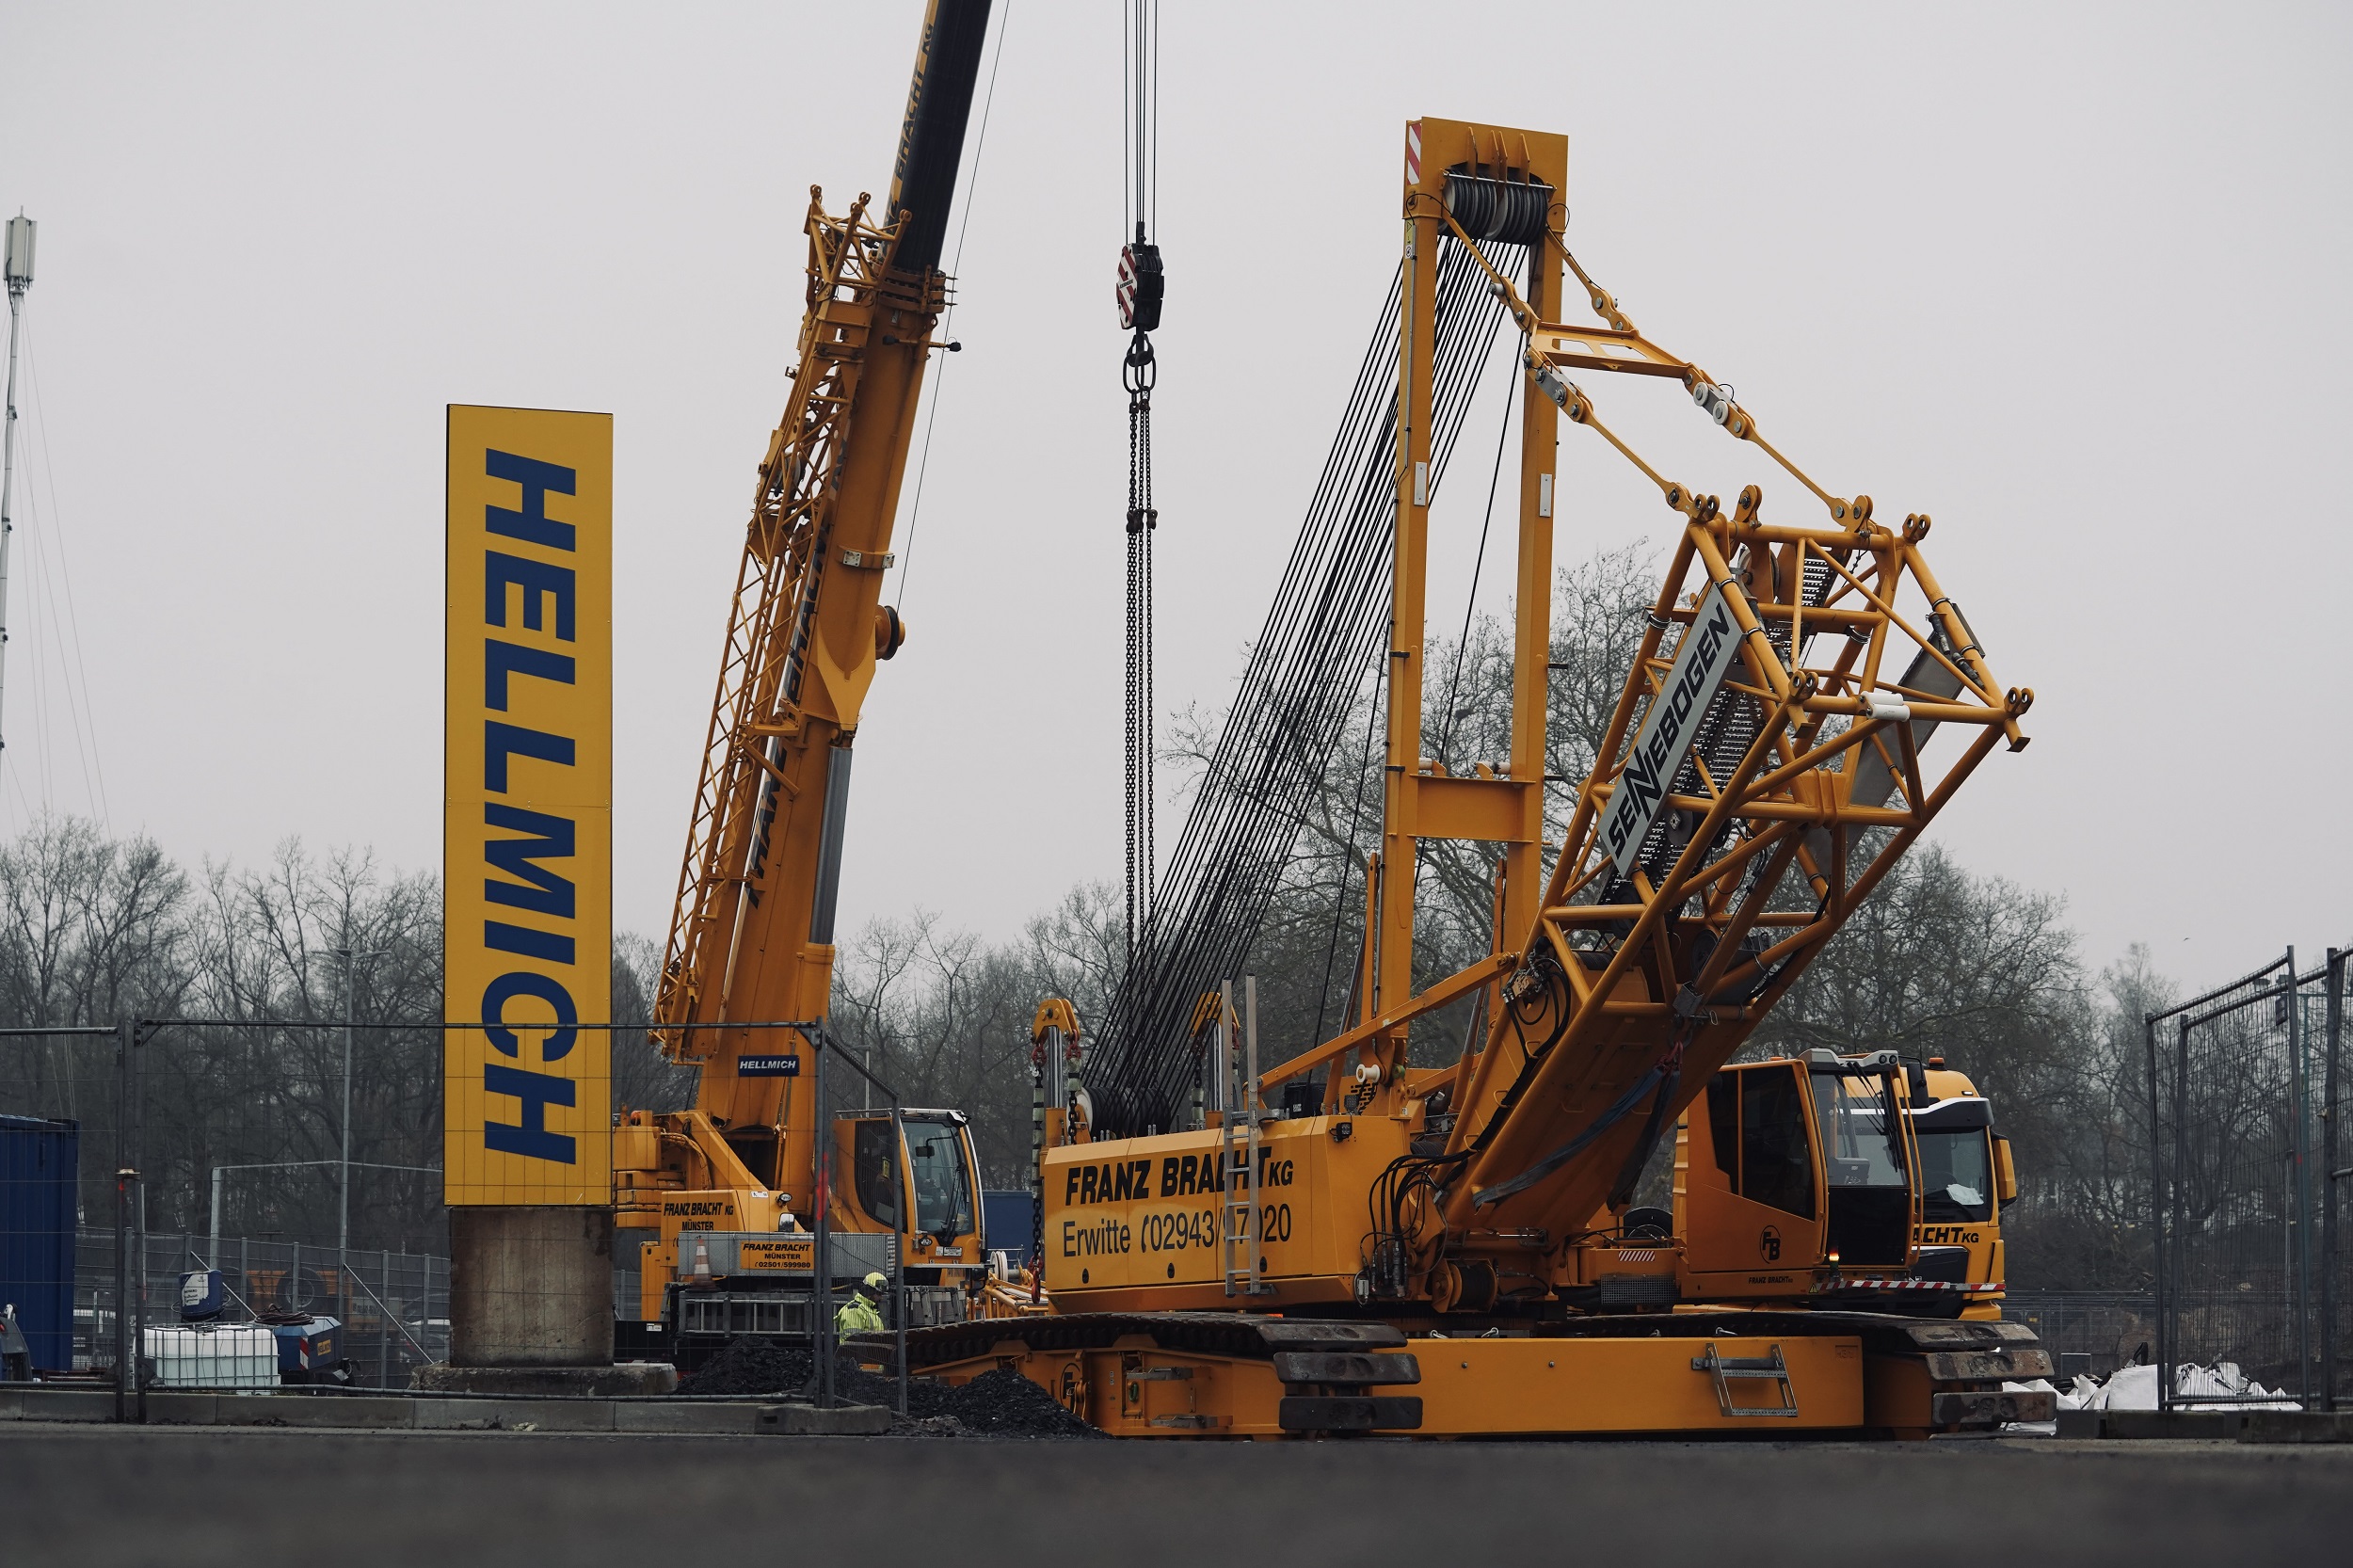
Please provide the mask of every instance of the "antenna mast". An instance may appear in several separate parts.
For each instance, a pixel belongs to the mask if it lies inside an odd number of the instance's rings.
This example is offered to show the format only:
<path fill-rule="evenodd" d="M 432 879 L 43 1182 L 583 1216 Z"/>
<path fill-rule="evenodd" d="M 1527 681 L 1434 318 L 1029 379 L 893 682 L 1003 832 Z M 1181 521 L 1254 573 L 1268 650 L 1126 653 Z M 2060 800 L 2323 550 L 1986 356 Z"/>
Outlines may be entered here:
<path fill-rule="evenodd" d="M 10 315 L 4 429 L 0 429 L 0 696 L 4 696 L 8 553 L 12 528 L 11 510 L 14 435 L 17 422 L 15 393 L 21 312 L 24 296 L 32 281 L 37 224 L 21 214 L 7 222 L 5 254 L 5 280 Z M 5 747 L 5 735 L 0 733 L 0 749 Z"/>

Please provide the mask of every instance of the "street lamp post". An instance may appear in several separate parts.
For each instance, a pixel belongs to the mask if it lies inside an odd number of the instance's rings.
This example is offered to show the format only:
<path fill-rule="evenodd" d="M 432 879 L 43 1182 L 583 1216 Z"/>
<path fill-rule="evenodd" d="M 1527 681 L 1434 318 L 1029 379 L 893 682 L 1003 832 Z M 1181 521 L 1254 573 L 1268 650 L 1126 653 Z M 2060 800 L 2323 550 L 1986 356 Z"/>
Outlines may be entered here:
<path fill-rule="evenodd" d="M 348 1238 L 353 1046 L 356 1024 L 356 965 L 360 960 L 381 958 L 390 955 L 386 950 L 357 952 L 346 947 L 326 950 L 342 958 L 344 983 L 343 1081 L 340 1135 L 339 1264 L 348 1250 Z"/>

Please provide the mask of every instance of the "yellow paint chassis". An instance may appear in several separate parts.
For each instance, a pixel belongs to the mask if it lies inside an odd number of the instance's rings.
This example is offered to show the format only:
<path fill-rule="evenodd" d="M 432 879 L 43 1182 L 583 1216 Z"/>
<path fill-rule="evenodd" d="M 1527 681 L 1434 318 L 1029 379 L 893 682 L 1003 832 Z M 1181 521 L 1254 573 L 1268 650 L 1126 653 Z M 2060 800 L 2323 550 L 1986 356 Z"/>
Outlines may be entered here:
<path fill-rule="evenodd" d="M 1697 1434 L 1895 1436 L 1994 1430 L 2004 1421 L 2049 1418 L 2051 1395 L 2003 1392 L 2001 1383 L 2048 1374 L 2048 1357 L 2021 1325 L 1929 1321 L 1853 1314 L 1722 1311 L 1583 1320 L 1511 1337 L 1411 1337 L 1385 1322 L 1254 1317 L 1227 1313 L 1086 1314 L 975 1322 L 909 1334 L 910 1367 L 955 1384 L 1003 1367 L 1016 1368 L 1097 1428 L 1113 1436 L 1273 1438 L 1373 1433 L 1428 1437 Z"/>

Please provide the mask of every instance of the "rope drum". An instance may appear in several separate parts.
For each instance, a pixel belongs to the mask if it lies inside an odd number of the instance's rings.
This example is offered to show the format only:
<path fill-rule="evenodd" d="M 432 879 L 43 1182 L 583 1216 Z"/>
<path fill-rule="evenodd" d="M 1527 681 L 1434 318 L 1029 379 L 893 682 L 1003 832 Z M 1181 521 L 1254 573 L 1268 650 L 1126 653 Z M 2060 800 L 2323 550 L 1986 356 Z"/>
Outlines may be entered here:
<path fill-rule="evenodd" d="M 1546 217 L 1555 197 L 1554 187 L 1538 182 L 1500 180 L 1449 168 L 1445 181 L 1445 202 L 1458 224 L 1474 239 L 1524 246 L 1541 242 L 1546 229 Z"/>

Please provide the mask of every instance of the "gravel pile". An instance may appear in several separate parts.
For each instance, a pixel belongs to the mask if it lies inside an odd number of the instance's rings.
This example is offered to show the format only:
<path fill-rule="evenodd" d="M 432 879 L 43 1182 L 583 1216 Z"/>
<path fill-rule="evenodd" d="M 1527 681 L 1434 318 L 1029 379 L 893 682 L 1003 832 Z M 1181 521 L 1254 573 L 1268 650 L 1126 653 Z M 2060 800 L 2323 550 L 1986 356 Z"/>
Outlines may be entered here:
<path fill-rule="evenodd" d="M 681 1395 L 714 1396 L 799 1395 L 808 1383 L 814 1359 L 808 1351 L 783 1347 L 767 1340 L 747 1336 L 736 1338 L 699 1368 L 682 1377 L 676 1391 Z M 845 1361 L 839 1366 L 854 1374 L 856 1366 Z"/>
<path fill-rule="evenodd" d="M 1052 1395 L 1016 1370 L 1000 1368 L 957 1387 L 918 1375 L 908 1384 L 908 1418 L 900 1427 L 908 1435 L 976 1434 L 1010 1437 L 1096 1437 L 1103 1434 L 1064 1407 Z M 811 1352 L 744 1336 L 734 1340 L 700 1368 L 680 1381 L 679 1395 L 800 1398 L 808 1385 L 813 1363 Z M 895 1407 L 896 1379 L 863 1370 L 846 1352 L 836 1361 L 836 1397 L 846 1402 Z"/>
<path fill-rule="evenodd" d="M 959 1387 L 940 1389 L 945 1413 L 973 1432 L 990 1435 L 1093 1438 L 1106 1435 L 1063 1406 L 1049 1392 L 1015 1369 L 1000 1368 Z"/>

